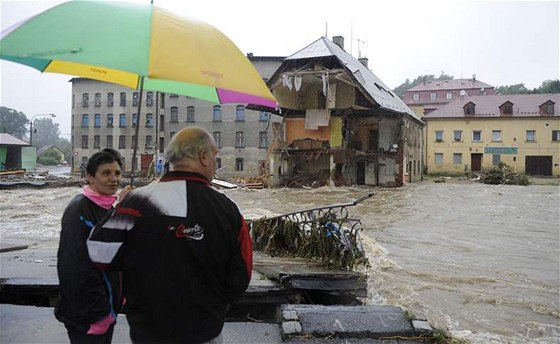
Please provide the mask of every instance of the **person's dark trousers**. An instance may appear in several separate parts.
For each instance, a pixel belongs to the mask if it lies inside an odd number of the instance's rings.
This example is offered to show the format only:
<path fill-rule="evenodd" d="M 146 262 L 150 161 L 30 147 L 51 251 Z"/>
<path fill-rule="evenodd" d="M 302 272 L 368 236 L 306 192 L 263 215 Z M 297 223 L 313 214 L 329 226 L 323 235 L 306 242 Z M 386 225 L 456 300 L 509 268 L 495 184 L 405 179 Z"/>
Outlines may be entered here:
<path fill-rule="evenodd" d="M 112 340 L 113 332 L 114 328 L 114 324 L 110 326 L 108 330 L 105 334 L 101 335 L 89 335 L 85 332 L 65 324 L 70 341 L 71 344 L 110 344 Z"/>

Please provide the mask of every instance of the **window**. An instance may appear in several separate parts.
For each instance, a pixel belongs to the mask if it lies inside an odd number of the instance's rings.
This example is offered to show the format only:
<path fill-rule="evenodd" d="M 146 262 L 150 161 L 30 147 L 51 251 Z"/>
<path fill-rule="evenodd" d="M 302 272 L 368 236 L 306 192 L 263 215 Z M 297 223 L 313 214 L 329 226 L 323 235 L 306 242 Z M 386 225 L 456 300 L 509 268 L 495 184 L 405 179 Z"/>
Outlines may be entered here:
<path fill-rule="evenodd" d="M 138 106 L 139 97 L 139 93 L 137 92 L 133 92 L 133 104 L 131 105 L 135 106 Z"/>
<path fill-rule="evenodd" d="M 500 111 L 501 115 L 512 115 L 513 113 L 513 103 L 509 102 L 511 101 L 506 101 L 506 102 L 499 106 Z"/>
<path fill-rule="evenodd" d="M 217 147 L 221 147 L 221 132 L 217 131 L 219 132 L 213 132 L 213 137 L 216 143 Z"/>
<path fill-rule="evenodd" d="M 153 139 L 152 135 L 147 135 L 146 138 L 145 143 L 145 147 L 149 149 L 153 148 Z"/>
<path fill-rule="evenodd" d="M 497 154 L 493 154 L 492 157 L 492 165 L 494 166 L 498 166 L 500 164 L 501 160 L 501 155 Z"/>
<path fill-rule="evenodd" d="M 188 106 L 187 109 L 187 122 L 195 122 L 195 107 L 193 106 Z"/>
<path fill-rule="evenodd" d="M 110 91 L 107 95 L 107 106 L 109 107 L 113 107 L 114 98 L 114 94 L 111 92 Z"/>
<path fill-rule="evenodd" d="M 475 115 L 475 104 L 471 102 L 469 102 L 463 107 L 465 116 L 466 115 Z"/>
<path fill-rule="evenodd" d="M 555 114 L 554 113 L 554 103 L 550 102 L 546 104 L 546 106 L 545 113 L 551 115 Z"/>
<path fill-rule="evenodd" d="M 481 142 L 482 140 L 481 131 L 479 130 L 473 130 L 473 133 L 472 140 L 476 142 Z"/>
<path fill-rule="evenodd" d="M 448 100 L 452 99 L 452 92 L 447 92 L 446 95 L 446 99 Z"/>
<path fill-rule="evenodd" d="M 87 114 L 83 114 L 82 117 L 82 128 L 88 128 L 89 126 L 89 115 Z"/>
<path fill-rule="evenodd" d="M 454 140 L 455 142 L 459 142 L 462 141 L 462 130 L 454 130 L 453 134 L 454 136 Z"/>
<path fill-rule="evenodd" d="M 89 94 L 87 93 L 83 93 L 82 106 L 83 107 L 88 107 L 89 105 Z"/>
<path fill-rule="evenodd" d="M 220 169 L 222 166 L 222 162 L 221 158 L 217 157 L 216 158 L 217 169 Z"/>
<path fill-rule="evenodd" d="M 146 95 L 146 106 L 153 106 L 154 95 L 153 92 L 147 92 Z"/>
<path fill-rule="evenodd" d="M 94 135 L 94 148 L 100 148 L 100 135 Z"/>
<path fill-rule="evenodd" d="M 430 93 L 430 100 L 436 100 L 437 98 L 437 94 L 435 92 L 431 92 L 433 93 Z"/>
<path fill-rule="evenodd" d="M 268 146 L 268 137 L 267 132 L 260 132 L 259 135 L 259 148 L 267 148 Z"/>
<path fill-rule="evenodd" d="M 95 93 L 94 106 L 96 107 L 100 107 L 101 105 L 101 93 Z"/>
<path fill-rule="evenodd" d="M 221 122 L 222 120 L 222 107 L 219 105 L 215 105 L 213 108 L 213 121 L 216 122 Z"/>
<path fill-rule="evenodd" d="M 436 130 L 435 133 L 435 141 L 438 142 L 443 142 L 443 131 L 441 130 Z"/>
<path fill-rule="evenodd" d="M 413 99 L 414 101 L 418 101 L 419 99 L 419 95 L 418 93 L 414 93 L 413 95 Z"/>
<path fill-rule="evenodd" d="M 82 142 L 81 147 L 84 148 L 88 148 L 88 136 L 86 135 L 82 135 Z"/>
<path fill-rule="evenodd" d="M 75 96 L 76 95 L 72 94 L 72 98 L 71 102 L 72 104 L 72 108 L 75 108 Z"/>
<path fill-rule="evenodd" d="M 164 119 L 164 115 L 160 115 L 159 128 L 160 131 L 164 131 L 165 124 Z"/>
<path fill-rule="evenodd" d="M 111 135 L 107 135 L 106 142 L 106 147 L 109 148 L 113 148 L 113 136 Z"/>
<path fill-rule="evenodd" d="M 138 115 L 135 113 L 133 113 L 132 116 L 132 125 L 134 128 L 137 124 L 138 120 Z"/>
<path fill-rule="evenodd" d="M 126 94 L 125 92 L 121 92 L 120 95 L 120 106 L 126 106 Z"/>
<path fill-rule="evenodd" d="M 120 135 L 119 138 L 119 149 L 125 149 L 126 147 L 126 136 L 124 135 Z"/>
<path fill-rule="evenodd" d="M 170 122 L 173 123 L 177 123 L 178 121 L 178 107 L 171 107 L 170 111 Z"/>
<path fill-rule="evenodd" d="M 552 130 L 552 141 L 556 141 L 556 142 L 560 141 L 560 130 Z"/>
<path fill-rule="evenodd" d="M 146 124 L 145 124 L 147 128 L 152 128 L 154 126 L 153 119 L 153 114 L 151 113 L 147 113 L 146 116 Z"/>
<path fill-rule="evenodd" d="M 235 147 L 238 148 L 243 148 L 244 146 L 244 133 L 242 132 L 236 132 L 236 136 Z"/>
<path fill-rule="evenodd" d="M 99 114 L 95 114 L 94 117 L 94 127 L 96 128 L 100 128 L 101 126 L 101 115 Z"/>
<path fill-rule="evenodd" d="M 443 164 L 443 153 L 435 153 L 434 157 L 435 159 L 435 164 L 439 164 L 437 165 Z"/>
<path fill-rule="evenodd" d="M 235 163 L 235 171 L 243 171 L 243 159 L 241 158 L 236 158 Z"/>
<path fill-rule="evenodd" d="M 245 121 L 245 107 L 242 105 L 237 105 L 236 108 L 236 116 L 235 121 L 239 121 L 241 122 Z"/>
<path fill-rule="evenodd" d="M 501 134 L 501 130 L 493 130 L 492 133 L 493 137 L 492 141 L 501 141 L 502 139 Z"/>
<path fill-rule="evenodd" d="M 535 130 L 526 130 L 526 141 L 530 142 L 534 142 L 535 140 Z"/>
<path fill-rule="evenodd" d="M 123 113 L 119 115 L 119 127 L 126 127 L 127 123 L 126 114 Z"/>
<path fill-rule="evenodd" d="M 462 162 L 462 153 L 453 153 L 453 164 L 461 164 Z"/>
<path fill-rule="evenodd" d="M 267 112 L 261 111 L 259 115 L 259 121 L 264 122 L 268 121 L 269 119 L 270 114 Z"/>
<path fill-rule="evenodd" d="M 168 97 L 172 98 L 176 98 L 179 96 L 176 94 L 170 94 L 170 96 Z"/>
<path fill-rule="evenodd" d="M 108 114 L 107 117 L 107 126 L 108 128 L 113 127 L 113 122 L 114 118 L 113 114 Z"/>

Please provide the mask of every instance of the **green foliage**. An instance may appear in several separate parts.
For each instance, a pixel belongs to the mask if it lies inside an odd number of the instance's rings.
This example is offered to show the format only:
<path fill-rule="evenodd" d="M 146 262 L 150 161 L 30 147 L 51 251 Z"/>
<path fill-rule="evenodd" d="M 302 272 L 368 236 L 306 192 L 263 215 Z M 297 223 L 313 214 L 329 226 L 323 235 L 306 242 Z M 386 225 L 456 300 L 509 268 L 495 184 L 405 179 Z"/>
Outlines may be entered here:
<path fill-rule="evenodd" d="M 57 143 L 55 144 L 64 154 L 64 160 L 68 162 L 70 162 L 72 157 L 72 148 L 71 143 L 68 139 L 62 138 L 58 138 Z"/>
<path fill-rule="evenodd" d="M 264 218 L 251 222 L 254 249 L 275 256 L 302 257 L 319 263 L 323 266 L 345 270 L 352 270 L 360 266 L 369 267 L 369 262 L 362 247 L 357 232 L 351 233 L 343 229 L 333 229 L 331 221 L 328 214 L 317 220 L 301 224 L 279 218 L 268 219 Z"/>
<path fill-rule="evenodd" d="M 556 93 L 560 93 L 560 82 L 559 78 L 554 80 L 547 80 L 543 81 L 540 87 L 532 90 L 527 89 L 523 83 L 512 85 L 500 86 L 496 87 L 497 94 L 537 94 Z"/>
<path fill-rule="evenodd" d="M 61 163 L 60 159 L 60 155 L 54 150 L 49 150 L 39 157 L 38 156 L 37 162 L 44 165 L 56 165 Z"/>
<path fill-rule="evenodd" d="M 0 109 L 0 133 L 6 133 L 11 135 L 17 138 L 22 139 L 28 132 L 27 125 L 29 121 L 24 113 L 7 107 L 1 106 Z"/>
<path fill-rule="evenodd" d="M 421 75 L 414 79 L 412 82 L 407 78 L 404 83 L 395 88 L 393 91 L 396 94 L 401 98 L 407 90 L 424 82 L 433 81 L 438 81 L 451 80 L 455 77 L 445 74 L 442 70 L 441 75 L 437 77 L 433 74 L 429 75 Z"/>
<path fill-rule="evenodd" d="M 482 182 L 486 184 L 497 184 L 520 185 L 529 185 L 529 180 L 527 176 L 516 173 L 506 163 L 500 162 L 498 166 L 493 168 L 482 178 Z"/>
<path fill-rule="evenodd" d="M 49 145 L 57 145 L 59 138 L 60 132 L 58 123 L 54 123 L 51 117 L 42 117 L 34 120 L 33 127 L 34 132 L 33 135 L 33 146 L 40 148 L 41 147 Z"/>

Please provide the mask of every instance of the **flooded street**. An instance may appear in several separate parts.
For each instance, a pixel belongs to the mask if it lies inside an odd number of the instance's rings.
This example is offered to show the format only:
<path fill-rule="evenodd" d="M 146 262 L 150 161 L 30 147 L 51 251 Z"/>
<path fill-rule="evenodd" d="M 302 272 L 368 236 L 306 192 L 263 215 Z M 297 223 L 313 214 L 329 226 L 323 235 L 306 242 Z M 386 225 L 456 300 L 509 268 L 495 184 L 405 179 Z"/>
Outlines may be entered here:
<path fill-rule="evenodd" d="M 364 228 L 363 239 L 372 266 L 369 272 L 369 303 L 399 305 L 418 315 L 424 315 L 434 326 L 473 343 L 558 343 L 560 339 L 560 188 L 556 186 L 499 186 L 474 183 L 435 183 L 427 181 L 397 189 L 386 189 L 359 187 L 303 189 L 224 190 L 236 202 L 248 219 L 280 214 L 318 206 L 350 202 L 370 192 L 376 193 L 372 198 L 349 209 L 351 217 L 361 217 Z M 80 190 L 76 188 L 38 190 L 1 190 L 0 205 L 1 223 L 0 238 L 21 239 L 37 242 L 40 247 L 57 247 L 60 217 L 67 203 Z"/>

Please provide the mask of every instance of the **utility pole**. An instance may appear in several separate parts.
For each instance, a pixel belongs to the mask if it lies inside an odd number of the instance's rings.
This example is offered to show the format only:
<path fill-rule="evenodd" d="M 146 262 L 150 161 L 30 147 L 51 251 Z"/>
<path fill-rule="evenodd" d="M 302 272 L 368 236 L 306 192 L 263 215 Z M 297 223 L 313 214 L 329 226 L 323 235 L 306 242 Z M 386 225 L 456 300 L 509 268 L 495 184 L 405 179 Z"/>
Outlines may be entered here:
<path fill-rule="evenodd" d="M 49 116 L 53 118 L 57 117 L 56 116 L 54 113 L 50 113 L 48 114 L 38 114 L 32 117 L 30 123 L 30 146 L 32 146 L 33 142 L 32 143 L 33 137 L 33 122 L 35 118 L 40 117 Z"/>

